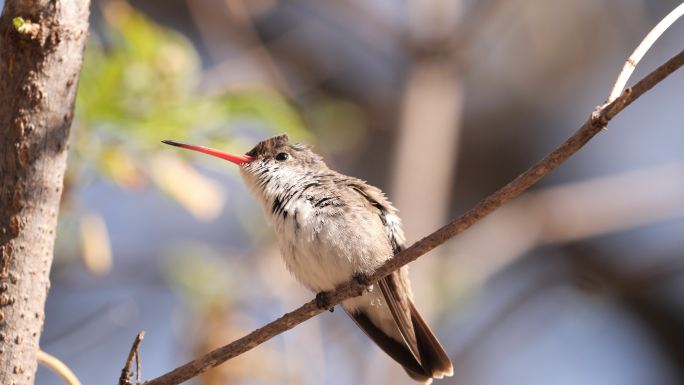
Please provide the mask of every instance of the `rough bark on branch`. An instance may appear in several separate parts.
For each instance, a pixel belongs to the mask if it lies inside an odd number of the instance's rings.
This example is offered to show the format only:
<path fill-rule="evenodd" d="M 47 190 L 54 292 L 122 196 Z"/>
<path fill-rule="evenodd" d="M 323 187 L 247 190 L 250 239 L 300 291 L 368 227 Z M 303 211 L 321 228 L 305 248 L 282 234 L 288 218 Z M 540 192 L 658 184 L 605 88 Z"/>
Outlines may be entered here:
<path fill-rule="evenodd" d="M 0 19 L 0 351 L 0 384 L 11 385 L 33 384 L 36 367 L 36 357 L 44 316 L 44 305 L 49 285 L 49 271 L 52 263 L 57 215 L 63 182 L 67 144 L 84 45 L 88 32 L 89 0 L 6 0 Z"/>
<path fill-rule="evenodd" d="M 684 65 L 684 50 L 676 55 L 625 91 L 613 101 L 597 108 L 579 129 L 555 150 L 506 185 L 484 199 L 458 218 L 397 254 L 378 269 L 368 280 L 372 283 L 420 257 L 468 228 L 510 200 L 516 197 L 543 178 L 577 152 L 590 140 L 605 128 L 610 121 L 625 108 L 672 73 Z M 316 305 L 316 300 L 313 300 L 262 327 L 255 330 L 245 336 L 152 380 L 144 382 L 144 385 L 178 385 L 230 359 L 239 355 L 325 311 Z M 353 280 L 342 285 L 328 294 L 329 303 L 334 305 L 344 300 L 361 294 L 367 286 Z"/>

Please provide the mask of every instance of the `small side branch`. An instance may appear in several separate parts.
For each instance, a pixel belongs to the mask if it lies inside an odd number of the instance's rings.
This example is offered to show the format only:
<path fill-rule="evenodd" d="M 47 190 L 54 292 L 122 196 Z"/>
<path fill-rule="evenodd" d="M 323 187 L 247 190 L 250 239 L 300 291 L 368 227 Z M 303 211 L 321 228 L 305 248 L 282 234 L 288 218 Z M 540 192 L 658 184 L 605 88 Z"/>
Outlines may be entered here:
<path fill-rule="evenodd" d="M 81 383 L 76 376 L 70 369 L 67 365 L 57 358 L 41 350 L 37 350 L 37 362 L 42 365 L 49 369 L 62 378 L 66 385 L 81 385 Z"/>
<path fill-rule="evenodd" d="M 623 91 L 629 79 L 639 62 L 651 47 L 664 32 L 677 20 L 684 15 L 684 2 L 672 11 L 664 18 L 651 30 L 634 51 L 626 61 L 612 89 L 606 102 L 608 103 L 614 101 Z"/>
<path fill-rule="evenodd" d="M 141 385 L 141 367 L 139 355 L 139 346 L 144 338 L 145 332 L 141 330 L 136 337 L 131 347 L 127 360 L 123 369 L 122 369 L 118 384 L 119 385 L 134 385 L 131 381 L 132 374 L 131 369 L 134 359 L 136 363 L 136 385 Z"/>

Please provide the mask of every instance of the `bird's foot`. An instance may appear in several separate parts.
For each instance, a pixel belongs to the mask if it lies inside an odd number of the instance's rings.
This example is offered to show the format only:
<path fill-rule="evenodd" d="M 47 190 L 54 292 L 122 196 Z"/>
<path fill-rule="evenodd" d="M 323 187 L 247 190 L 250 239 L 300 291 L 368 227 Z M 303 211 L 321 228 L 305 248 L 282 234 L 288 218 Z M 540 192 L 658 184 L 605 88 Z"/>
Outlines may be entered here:
<path fill-rule="evenodd" d="M 322 292 L 317 293 L 315 298 L 316 304 L 320 309 L 325 309 L 331 311 L 329 312 L 334 312 L 334 306 L 331 306 L 329 295 L 329 293 L 324 291 L 320 291 Z"/>
<path fill-rule="evenodd" d="M 353 279 L 356 283 L 365 287 L 365 291 L 369 293 L 373 291 L 373 286 L 370 281 L 369 276 L 369 274 L 359 272 L 359 273 L 354 274 Z"/>

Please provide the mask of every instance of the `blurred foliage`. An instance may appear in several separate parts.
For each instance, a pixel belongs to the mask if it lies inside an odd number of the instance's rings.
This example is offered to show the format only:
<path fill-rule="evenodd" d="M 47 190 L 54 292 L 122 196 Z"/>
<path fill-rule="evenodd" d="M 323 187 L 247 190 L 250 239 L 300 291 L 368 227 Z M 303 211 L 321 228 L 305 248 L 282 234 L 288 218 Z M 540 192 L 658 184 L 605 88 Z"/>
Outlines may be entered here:
<path fill-rule="evenodd" d="M 205 145 L 211 145 L 243 152 L 248 149 L 240 144 L 247 141 L 236 126 L 245 119 L 253 121 L 268 134 L 285 131 L 296 136 L 305 134 L 302 122 L 297 112 L 280 95 L 268 90 L 251 90 L 229 95 L 206 95 L 198 87 L 201 71 L 200 60 L 192 44 L 180 34 L 155 24 L 124 1 L 108 1 L 102 8 L 104 18 L 103 31 L 91 39 L 86 50 L 79 88 L 75 132 L 72 170 L 81 170 L 83 165 L 92 165 L 96 173 L 106 177 L 123 188 L 141 188 L 149 180 L 197 215 L 188 203 L 156 182 L 167 178 L 153 174 L 164 172 L 163 168 L 150 166 L 163 148 L 159 141 L 163 139 L 188 140 Z M 165 156 L 187 156 L 179 151 L 168 151 Z M 208 218 L 212 215 L 199 215 L 198 218 Z"/>
<path fill-rule="evenodd" d="M 188 301 L 184 301 L 191 306 L 205 310 L 217 306 L 223 309 L 231 306 L 239 289 L 238 285 L 244 273 L 241 265 L 232 260 L 224 258 L 220 253 L 206 246 L 187 242 L 183 242 L 168 250 L 166 257 L 163 261 L 164 276 L 171 286 L 178 289 L 180 294 Z"/>
<path fill-rule="evenodd" d="M 335 144 L 328 147 L 328 151 L 334 155 L 341 155 L 348 154 L 358 148 L 363 141 L 367 134 L 367 128 L 368 124 L 366 116 L 360 106 L 354 103 L 340 99 L 326 98 L 319 98 L 321 99 L 310 108 L 310 120 L 311 124 L 316 130 L 316 136 L 320 142 Z"/>
<path fill-rule="evenodd" d="M 107 274 L 111 270 L 112 262 L 111 247 L 108 233 L 106 225 L 103 219 L 99 214 L 94 213 L 90 213 L 84 215 L 81 219 L 80 224 L 81 238 L 82 242 L 81 244 L 83 259 L 86 267 L 93 273 L 100 276 Z"/>
<path fill-rule="evenodd" d="M 250 133 L 256 127 L 262 137 L 284 131 L 296 137 L 306 137 L 304 125 L 297 111 L 281 96 L 274 91 L 264 88 L 247 89 L 238 93 L 224 94 L 209 94 L 199 87 L 202 70 L 199 56 L 191 42 L 179 33 L 156 24 L 122 0 L 111 0 L 101 3 L 103 20 L 98 31 L 93 31 L 85 52 L 79 85 L 69 167 L 65 180 L 65 206 L 69 207 L 73 193 L 93 179 L 102 178 L 126 189 L 140 189 L 153 185 L 200 220 L 209 220 L 219 215 L 225 204 L 225 194 L 221 186 L 200 173 L 186 160 L 193 156 L 218 169 L 232 170 L 218 162 L 175 149 L 168 149 L 159 142 L 164 139 L 181 140 L 226 149 L 240 153 L 248 151 L 255 140 L 240 126 L 249 125 Z M 67 244 L 81 244 L 85 264 L 93 273 L 102 274 L 107 271 L 111 254 L 106 225 L 97 213 L 75 214 L 78 225 L 60 229 L 64 237 L 81 240 Z"/>

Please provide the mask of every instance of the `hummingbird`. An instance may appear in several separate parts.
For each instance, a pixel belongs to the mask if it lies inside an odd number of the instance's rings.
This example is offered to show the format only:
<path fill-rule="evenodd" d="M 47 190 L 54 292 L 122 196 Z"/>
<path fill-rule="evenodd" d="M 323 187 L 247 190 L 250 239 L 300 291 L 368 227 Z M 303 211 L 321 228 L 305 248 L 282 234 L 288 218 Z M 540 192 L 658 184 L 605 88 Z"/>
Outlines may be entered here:
<path fill-rule="evenodd" d="M 264 139 L 244 155 L 231 154 L 210 148 L 165 140 L 163 143 L 215 156 L 238 165 L 241 176 L 260 204 L 268 221 L 274 228 L 282 257 L 287 268 L 298 281 L 316 294 L 317 304 L 322 308 L 333 310 L 326 301 L 325 293 L 352 279 L 364 282 L 364 278 L 405 247 L 405 240 L 397 210 L 379 189 L 361 180 L 332 170 L 310 146 L 298 143 L 290 144 L 286 134 Z M 404 266 L 371 286 L 360 296 L 342 301 L 341 306 L 370 339 L 392 358 L 401 365 L 410 377 L 427 385 L 434 379 L 453 375 L 453 367 L 448 355 L 415 306 L 408 276 L 408 267 Z"/>

